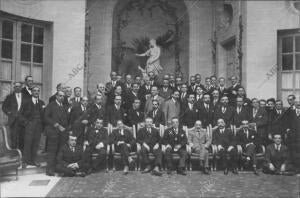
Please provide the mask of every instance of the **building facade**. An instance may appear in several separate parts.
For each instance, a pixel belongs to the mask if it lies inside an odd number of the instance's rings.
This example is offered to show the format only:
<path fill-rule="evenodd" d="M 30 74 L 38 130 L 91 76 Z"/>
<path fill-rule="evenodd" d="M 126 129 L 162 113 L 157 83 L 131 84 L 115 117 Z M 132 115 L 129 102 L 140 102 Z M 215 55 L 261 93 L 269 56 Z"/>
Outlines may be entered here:
<path fill-rule="evenodd" d="M 288 94 L 295 94 L 299 100 L 300 88 L 300 1 L 281 1 L 189 0 L 153 0 L 149 1 L 141 0 L 0 0 L 0 31 L 1 45 L 0 102 L 10 92 L 14 81 L 23 81 L 25 76 L 31 74 L 36 82 L 42 86 L 42 97 L 45 101 L 54 93 L 56 84 L 61 82 L 72 87 L 78 86 L 83 87 L 85 93 L 94 91 L 97 83 L 109 80 L 109 74 L 112 69 L 124 73 L 138 74 L 138 66 L 143 66 L 145 59 L 140 59 L 133 55 L 146 49 L 145 40 L 152 38 L 157 39 L 162 46 L 161 62 L 164 72 L 171 72 L 182 73 L 186 80 L 191 74 L 200 73 L 203 77 L 213 75 L 222 76 L 228 78 L 233 75 L 238 76 L 249 97 L 267 98 L 276 97 L 285 100 Z"/>

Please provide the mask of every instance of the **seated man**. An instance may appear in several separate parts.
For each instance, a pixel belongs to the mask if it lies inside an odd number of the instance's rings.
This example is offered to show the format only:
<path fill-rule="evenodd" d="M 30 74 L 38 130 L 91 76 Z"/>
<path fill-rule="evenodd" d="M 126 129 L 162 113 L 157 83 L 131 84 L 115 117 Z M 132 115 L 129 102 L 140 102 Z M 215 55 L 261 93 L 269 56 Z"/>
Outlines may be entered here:
<path fill-rule="evenodd" d="M 89 152 L 90 154 L 97 153 L 98 155 L 96 159 L 92 161 L 92 167 L 94 171 L 98 171 L 101 163 L 105 163 L 106 161 L 107 150 L 108 140 L 108 133 L 107 129 L 103 127 L 103 120 L 100 118 L 96 118 L 95 125 L 95 126 L 90 127 L 88 131 L 87 130 L 86 140 L 85 140 L 83 145 L 88 146 Z"/>
<path fill-rule="evenodd" d="M 252 161 L 254 174 L 258 175 L 258 173 L 256 167 L 257 162 L 256 159 L 256 149 L 258 145 L 257 137 L 257 133 L 254 130 L 250 129 L 249 130 L 248 122 L 247 120 L 243 120 L 241 123 L 241 129 L 237 132 L 236 137 L 237 145 L 242 147 L 242 152 L 244 152 L 246 156 L 246 160 L 245 165 L 248 167 L 252 159 Z"/>
<path fill-rule="evenodd" d="M 181 129 L 179 127 L 179 118 L 175 117 L 171 119 L 171 121 L 172 127 L 167 129 L 164 133 L 163 139 L 163 143 L 165 146 L 165 156 L 167 163 L 167 174 L 171 174 L 173 157 L 171 153 L 178 153 L 180 157 L 179 162 L 178 168 L 177 169 L 177 173 L 182 175 L 186 175 L 185 169 L 185 165 L 187 157 L 187 153 L 186 149 L 187 139 L 185 132 Z"/>
<path fill-rule="evenodd" d="M 129 170 L 129 165 L 133 166 L 134 161 L 132 157 L 130 157 L 130 152 L 135 144 L 135 140 L 132 133 L 127 129 L 125 128 L 123 123 L 122 120 L 117 120 L 117 129 L 115 129 L 112 131 L 111 138 L 112 142 L 115 146 L 115 148 L 116 152 L 121 153 L 122 163 L 124 167 L 124 175 L 128 174 Z"/>
<path fill-rule="evenodd" d="M 280 134 L 275 134 L 273 135 L 273 139 L 274 143 L 267 146 L 265 156 L 265 162 L 263 172 L 269 174 L 283 174 L 287 172 L 289 167 L 289 153 L 288 148 L 284 145 L 282 143 L 282 138 Z"/>
<path fill-rule="evenodd" d="M 237 151 L 235 147 L 236 145 L 233 132 L 229 129 L 225 128 L 225 121 L 221 118 L 217 120 L 217 124 L 218 128 L 212 134 L 212 145 L 216 145 L 217 147 L 217 151 L 220 157 L 221 162 L 224 169 L 224 174 L 227 175 L 228 173 L 228 169 L 230 168 L 229 163 L 231 163 L 232 172 L 235 174 L 238 174 L 236 167 L 237 155 Z"/>
<path fill-rule="evenodd" d="M 160 168 L 162 163 L 162 153 L 160 145 L 160 135 L 158 130 L 153 127 L 153 119 L 148 117 L 145 121 L 145 127 L 140 129 L 138 132 L 137 137 L 137 141 L 141 146 L 141 151 L 142 161 L 146 166 L 146 167 L 142 173 L 147 173 L 151 171 L 151 167 L 150 163 L 149 156 L 148 157 L 149 152 L 153 153 L 155 157 L 154 168 L 152 174 L 157 176 L 161 176 Z"/>
<path fill-rule="evenodd" d="M 84 156 L 84 152 L 82 146 L 76 144 L 77 138 L 76 136 L 70 135 L 68 141 L 68 143 L 62 147 L 58 153 L 57 158 L 56 172 L 61 173 L 65 176 L 73 177 L 74 176 L 80 176 L 84 177 L 89 171 L 90 166 L 86 159 L 86 156 Z"/>
<path fill-rule="evenodd" d="M 200 164 L 200 165 L 203 169 L 204 174 L 209 174 L 209 154 L 208 150 L 210 146 L 211 142 L 211 139 L 208 133 L 207 134 L 207 130 L 202 128 L 202 122 L 199 120 L 198 119 L 195 123 L 195 127 L 193 129 L 189 131 L 188 138 L 189 141 L 188 141 L 191 146 L 193 154 L 194 153 L 195 153 L 199 154 Z"/>

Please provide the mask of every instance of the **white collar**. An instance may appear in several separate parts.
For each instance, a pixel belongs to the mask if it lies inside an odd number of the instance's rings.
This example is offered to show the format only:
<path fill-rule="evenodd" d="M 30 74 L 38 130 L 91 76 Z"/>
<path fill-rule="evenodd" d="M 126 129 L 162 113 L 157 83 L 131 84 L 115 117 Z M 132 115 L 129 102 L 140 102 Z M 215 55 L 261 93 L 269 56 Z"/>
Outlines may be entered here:
<path fill-rule="evenodd" d="M 35 104 L 38 100 L 38 98 L 32 97 L 32 102 Z"/>
<path fill-rule="evenodd" d="M 58 100 L 55 100 L 58 105 L 61 106 L 61 103 L 58 102 Z"/>

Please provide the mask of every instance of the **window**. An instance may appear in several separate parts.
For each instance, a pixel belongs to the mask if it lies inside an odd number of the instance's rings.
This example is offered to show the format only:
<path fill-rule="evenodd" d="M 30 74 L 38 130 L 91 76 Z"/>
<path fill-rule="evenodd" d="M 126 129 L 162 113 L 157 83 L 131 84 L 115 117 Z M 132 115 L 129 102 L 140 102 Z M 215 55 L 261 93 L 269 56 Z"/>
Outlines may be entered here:
<path fill-rule="evenodd" d="M 282 98 L 286 105 L 286 99 L 288 95 L 293 94 L 299 99 L 300 94 L 300 30 L 290 30 L 288 31 L 279 32 L 279 38 L 278 57 L 279 69 L 278 94 L 281 99 Z"/>
<path fill-rule="evenodd" d="M 49 38 L 50 27 L 48 22 L 44 22 L 33 20 L 31 20 L 7 14 L 0 13 L 0 108 L 3 101 L 7 95 L 11 92 L 13 83 L 15 81 L 19 81 L 23 82 L 27 75 L 32 75 L 35 83 L 41 87 L 41 97 L 45 96 L 43 91 L 49 79 L 43 79 L 46 78 L 50 78 L 44 73 L 48 71 L 44 67 L 50 64 L 45 60 L 50 60 L 46 55 L 47 51 L 49 55 L 50 45 Z M 3 120 L 3 115 L 0 115 L 0 124 Z"/>

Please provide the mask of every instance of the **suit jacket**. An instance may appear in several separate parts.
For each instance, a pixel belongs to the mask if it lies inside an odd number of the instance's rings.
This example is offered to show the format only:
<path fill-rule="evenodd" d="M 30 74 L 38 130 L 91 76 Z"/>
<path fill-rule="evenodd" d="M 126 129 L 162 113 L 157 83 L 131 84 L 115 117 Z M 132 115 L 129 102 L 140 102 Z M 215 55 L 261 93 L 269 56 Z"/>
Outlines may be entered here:
<path fill-rule="evenodd" d="M 124 86 L 122 82 L 118 81 L 116 81 L 115 86 L 112 85 L 112 81 L 108 81 L 110 82 L 107 82 L 105 86 L 105 90 L 108 92 L 106 93 L 113 92 L 114 88 L 117 86 L 121 86 L 122 88 L 122 90 L 124 90 Z"/>
<path fill-rule="evenodd" d="M 107 129 L 103 127 L 99 129 L 98 129 L 94 127 L 90 127 L 87 132 L 86 139 L 87 140 L 92 151 L 94 151 L 97 149 L 95 148 L 101 141 L 103 144 L 105 149 L 109 143 L 109 140 L 108 133 Z"/>
<path fill-rule="evenodd" d="M 283 135 L 284 135 L 287 128 L 287 125 L 288 121 L 286 119 L 286 109 L 282 109 L 281 112 L 281 114 L 277 113 L 276 109 L 275 109 L 269 114 L 268 119 L 269 117 L 268 124 L 268 133 L 274 134 L 275 133 L 279 133 Z"/>
<path fill-rule="evenodd" d="M 179 117 L 180 115 L 180 103 L 181 102 L 177 101 L 174 103 L 172 99 L 170 99 L 166 101 L 164 105 L 163 111 L 165 115 L 165 119 L 166 123 L 171 122 L 171 119 L 174 117 Z"/>
<path fill-rule="evenodd" d="M 245 133 L 244 129 L 241 129 L 237 131 L 236 136 L 236 144 L 239 145 L 240 145 L 245 149 L 247 144 L 252 143 L 256 145 L 260 144 L 259 143 L 258 139 L 257 134 L 254 130 L 248 129 L 248 138 L 246 132 Z"/>
<path fill-rule="evenodd" d="M 135 140 L 132 133 L 128 130 L 127 129 L 123 129 L 123 134 L 121 134 L 119 129 L 114 129 L 111 134 L 110 137 L 111 143 L 117 145 L 118 141 L 124 141 L 126 145 L 127 144 L 130 144 L 132 148 L 133 147 L 136 141 Z"/>
<path fill-rule="evenodd" d="M 193 146 L 191 147 L 194 148 L 196 150 L 200 151 L 200 152 L 204 150 L 202 149 L 206 149 L 205 146 L 208 148 L 210 146 L 211 142 L 211 138 L 208 134 L 206 130 L 207 129 L 201 129 L 200 132 L 197 132 L 195 128 L 193 130 L 189 130 L 188 137 L 188 141 L 190 144 L 191 142 Z"/>
<path fill-rule="evenodd" d="M 221 145 L 227 150 L 229 146 L 236 146 L 236 144 L 233 132 L 229 129 L 224 129 L 226 130 L 222 133 L 221 133 L 219 128 L 217 129 L 212 134 L 212 144 L 215 145 Z"/>
<path fill-rule="evenodd" d="M 164 145 L 168 145 L 169 144 L 174 149 L 175 146 L 180 144 L 182 149 L 186 149 L 186 144 L 188 143 L 186 134 L 184 130 L 180 128 L 178 128 L 178 133 L 176 134 L 173 128 L 170 128 L 166 129 L 163 136 L 163 140 L 162 141 Z"/>
<path fill-rule="evenodd" d="M 253 111 L 253 107 L 250 111 L 251 121 L 249 122 L 256 123 L 257 129 L 257 133 L 261 136 L 265 136 L 267 131 L 268 118 L 267 113 L 264 108 L 259 108 L 255 116 L 254 117 Z"/>
<path fill-rule="evenodd" d="M 167 88 L 167 89 L 165 92 L 163 86 L 161 89 L 160 87 L 159 94 L 160 96 L 166 100 L 170 98 L 173 92 L 174 91 L 170 88 Z"/>
<path fill-rule="evenodd" d="M 188 92 L 187 90 L 188 94 L 193 93 L 191 94 L 196 94 L 196 89 L 197 85 L 189 85 L 188 88 Z"/>
<path fill-rule="evenodd" d="M 66 144 L 60 149 L 57 156 L 57 160 L 58 164 L 62 165 L 63 167 L 67 167 L 69 164 L 74 163 L 78 163 L 79 168 L 81 168 L 83 166 L 84 162 L 84 155 L 83 148 L 80 146 L 76 145 L 75 150 L 75 152 L 71 151 L 70 147 Z"/>
<path fill-rule="evenodd" d="M 33 120 L 34 120 L 34 112 L 35 105 L 32 100 L 27 100 L 23 106 L 22 107 L 20 111 L 21 117 L 20 119 L 23 124 L 26 125 Z M 44 101 L 43 101 L 39 99 L 38 102 L 38 104 L 36 104 L 39 110 L 40 116 L 42 123 L 44 123 L 44 117 L 45 105 Z"/>
<path fill-rule="evenodd" d="M 180 102 L 181 107 L 183 107 L 188 103 L 187 100 L 188 94 L 187 91 L 182 99 L 182 94 L 184 93 L 180 92 L 179 102 Z"/>
<path fill-rule="evenodd" d="M 199 119 L 201 120 L 202 124 L 202 125 L 205 129 L 209 124 L 212 124 L 213 120 L 214 110 L 211 104 L 209 104 L 209 107 L 208 112 L 206 109 L 204 105 L 204 103 L 200 103 L 202 104 L 198 107 L 199 113 Z"/>
<path fill-rule="evenodd" d="M 217 124 L 217 120 L 221 118 L 224 119 L 225 123 L 227 128 L 231 126 L 230 125 L 234 123 L 234 110 L 235 112 L 234 108 L 228 105 L 226 108 L 226 110 L 223 114 L 222 110 L 222 106 L 220 106 L 215 109 L 213 122 L 213 126 L 216 126 Z"/>
<path fill-rule="evenodd" d="M 74 97 L 70 99 L 72 106 L 73 107 L 82 105 L 81 104 L 81 102 L 79 101 L 78 103 L 75 98 L 76 97 Z M 82 97 L 80 97 L 80 99 L 81 101 Z"/>
<path fill-rule="evenodd" d="M 154 112 L 152 109 L 147 115 L 147 117 L 151 117 L 153 119 L 153 123 L 154 123 L 156 127 L 159 127 L 160 123 L 161 125 L 165 125 L 165 117 L 164 112 L 160 109 L 159 108 L 154 116 Z"/>
<path fill-rule="evenodd" d="M 122 108 L 117 109 L 115 105 L 111 105 L 113 106 L 109 106 L 107 107 L 106 116 L 106 123 L 109 123 L 113 125 L 114 126 L 118 125 L 117 124 L 117 120 L 122 120 L 124 124 L 125 121 L 126 123 L 126 119 L 127 115 L 125 110 L 121 107 Z"/>
<path fill-rule="evenodd" d="M 144 112 L 143 112 L 139 110 L 135 110 L 132 108 L 131 107 L 128 111 L 127 116 L 127 124 L 130 126 L 137 125 L 139 123 L 144 122 L 145 116 L 144 117 Z"/>
<path fill-rule="evenodd" d="M 89 121 L 90 123 L 94 123 L 98 117 L 99 118 L 100 118 L 104 120 L 105 122 L 105 106 L 101 105 L 103 106 L 100 106 L 100 109 L 98 108 L 96 104 L 92 104 L 94 105 L 90 106 L 89 110 L 90 114 Z"/>
<path fill-rule="evenodd" d="M 282 164 L 286 164 L 286 166 L 289 162 L 289 153 L 288 149 L 285 145 L 281 144 L 280 149 L 278 152 L 275 148 L 275 144 L 274 143 L 267 146 L 265 156 L 265 160 L 267 164 L 271 163 L 278 169 L 280 168 Z"/>
<path fill-rule="evenodd" d="M 57 123 L 64 127 L 64 128 L 68 129 L 69 123 L 68 115 L 67 111 L 64 107 L 60 107 L 55 100 L 47 105 L 45 110 L 45 114 L 44 119 L 45 117 L 46 128 L 45 130 L 47 134 L 54 134 L 58 135 L 58 129 L 53 126 Z"/>
<path fill-rule="evenodd" d="M 219 95 L 221 99 L 223 96 L 229 96 L 229 90 L 228 89 L 224 87 L 222 91 L 220 88 L 219 86 L 217 90 L 219 91 Z"/>
<path fill-rule="evenodd" d="M 23 107 L 26 102 L 26 99 L 24 98 L 24 94 L 21 93 L 21 105 L 19 111 L 18 109 L 18 105 L 15 93 L 11 93 L 13 94 L 8 95 L 5 99 L 2 105 L 2 109 L 4 113 L 8 116 L 8 125 L 11 126 L 13 125 L 19 116 L 21 108 Z"/>
<path fill-rule="evenodd" d="M 228 96 L 229 98 L 229 105 L 234 106 L 236 101 L 237 94 L 233 94 L 233 91 L 237 92 L 240 87 L 242 87 L 241 85 L 237 84 L 237 85 L 233 87 L 234 86 L 231 86 L 227 89 L 229 94 Z"/>
<path fill-rule="evenodd" d="M 182 125 L 189 127 L 187 128 L 192 128 L 194 126 L 195 122 L 199 117 L 198 113 L 199 113 L 197 108 L 195 104 L 193 104 L 193 108 L 191 110 L 188 104 L 184 104 L 186 105 L 182 108 L 182 111 L 180 117 L 180 118 Z"/>
<path fill-rule="evenodd" d="M 24 99 L 28 100 L 26 99 L 31 99 L 32 96 L 31 93 L 29 93 L 27 89 L 25 88 L 27 87 L 23 87 L 21 91 L 22 95 L 23 93 Z"/>
<path fill-rule="evenodd" d="M 151 129 L 151 133 L 148 132 L 146 128 L 147 127 L 144 127 L 139 130 L 137 134 L 137 141 L 141 146 L 144 142 L 145 143 L 151 148 L 153 148 L 155 144 L 159 144 L 161 143 L 161 139 L 160 134 L 158 130 L 152 127 Z"/>
<path fill-rule="evenodd" d="M 153 108 L 152 102 L 153 98 L 154 97 L 149 97 L 146 102 L 145 107 L 145 114 L 146 114 L 152 110 Z M 161 109 L 163 108 L 165 99 L 158 95 L 157 98 L 157 99 L 159 102 L 159 108 Z"/>
<path fill-rule="evenodd" d="M 56 99 L 57 92 L 49 98 L 49 103 L 55 101 Z"/>
<path fill-rule="evenodd" d="M 138 92 L 135 96 L 132 92 L 133 91 L 128 91 L 130 92 L 126 92 L 124 100 L 124 106 L 125 110 L 130 110 L 128 109 L 132 108 L 132 105 L 135 99 L 140 99 L 140 95 L 139 97 Z"/>
<path fill-rule="evenodd" d="M 251 116 L 249 111 L 249 107 L 248 109 L 247 107 L 243 105 L 241 108 L 241 110 L 239 114 L 237 111 L 237 107 L 234 108 L 235 111 L 234 112 L 233 124 L 237 127 L 241 127 L 239 126 L 241 125 L 243 120 L 251 121 L 249 120 L 251 120 Z"/>
<path fill-rule="evenodd" d="M 72 126 L 76 123 L 74 122 L 79 122 L 85 119 L 88 120 L 90 120 L 90 113 L 87 111 L 91 111 L 87 108 L 86 107 L 86 111 L 83 111 L 81 105 L 77 106 L 75 106 L 71 109 L 70 116 L 70 120 L 69 122 Z"/>

